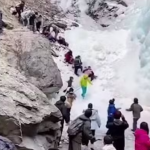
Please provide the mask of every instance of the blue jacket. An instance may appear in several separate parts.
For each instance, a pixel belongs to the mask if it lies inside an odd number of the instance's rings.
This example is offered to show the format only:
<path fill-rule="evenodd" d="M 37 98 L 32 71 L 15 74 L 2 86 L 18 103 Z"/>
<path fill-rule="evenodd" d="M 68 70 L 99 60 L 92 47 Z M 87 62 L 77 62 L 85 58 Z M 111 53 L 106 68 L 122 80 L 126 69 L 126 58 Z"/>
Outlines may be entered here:
<path fill-rule="evenodd" d="M 113 116 L 117 110 L 114 104 L 109 104 L 107 112 L 108 112 L 108 117 Z"/>

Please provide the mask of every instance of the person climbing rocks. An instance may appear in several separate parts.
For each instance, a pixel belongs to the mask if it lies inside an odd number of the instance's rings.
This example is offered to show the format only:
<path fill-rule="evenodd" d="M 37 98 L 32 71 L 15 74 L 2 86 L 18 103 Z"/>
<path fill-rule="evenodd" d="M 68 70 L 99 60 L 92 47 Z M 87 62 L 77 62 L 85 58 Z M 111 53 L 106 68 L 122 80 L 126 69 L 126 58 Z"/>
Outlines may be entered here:
<path fill-rule="evenodd" d="M 96 77 L 91 67 L 92 66 L 87 66 L 89 67 L 85 67 L 83 71 L 83 73 L 88 75 L 92 82 Z"/>
<path fill-rule="evenodd" d="M 138 99 L 136 98 L 134 98 L 133 103 L 128 110 L 127 108 L 126 111 L 132 111 L 133 115 L 133 126 L 132 131 L 134 132 L 137 128 L 137 123 L 141 116 L 141 113 L 143 110 L 142 106 L 138 103 Z"/>
<path fill-rule="evenodd" d="M 57 39 L 58 33 L 59 35 L 60 29 L 54 24 L 50 24 L 50 28 L 52 28 L 51 33 L 54 32 L 55 34 L 55 39 Z"/>
<path fill-rule="evenodd" d="M 75 79 L 71 76 L 67 82 L 67 88 L 62 92 L 66 92 L 68 88 L 71 88 L 72 87 L 73 79 Z"/>
<path fill-rule="evenodd" d="M 76 56 L 74 60 L 74 72 L 78 77 L 79 75 L 78 74 L 78 70 L 81 69 L 81 72 L 83 68 L 82 65 L 81 57 L 80 56 Z"/>
<path fill-rule="evenodd" d="M 113 139 L 110 135 L 106 135 L 104 138 L 104 148 L 103 146 L 102 150 L 116 150 L 114 146 L 113 145 Z"/>
<path fill-rule="evenodd" d="M 28 21 L 31 15 L 32 16 L 34 13 L 34 11 L 30 10 L 26 10 L 22 12 L 21 15 L 21 21 L 24 26 L 30 25 L 29 24 L 29 22 Z"/>
<path fill-rule="evenodd" d="M 90 109 L 88 110 L 92 110 L 92 114 L 90 118 L 91 122 L 91 131 L 93 136 L 95 137 L 96 130 L 99 128 L 100 128 L 101 124 L 100 115 L 99 117 L 98 110 L 94 109 L 93 108 L 93 104 L 91 103 L 88 104 L 88 109 L 86 110 Z M 91 150 L 93 150 L 94 149 L 93 144 L 94 144 L 91 140 Z"/>
<path fill-rule="evenodd" d="M 149 128 L 147 123 L 146 122 L 142 122 L 140 125 L 140 129 L 137 129 L 134 134 L 135 136 L 135 150 L 150 150 L 150 143 L 149 132 Z"/>
<path fill-rule="evenodd" d="M 0 33 L 4 32 L 3 31 L 3 23 L 2 16 L 3 18 L 2 12 L 0 9 Z"/>
<path fill-rule="evenodd" d="M 40 30 L 42 23 L 42 15 L 38 15 L 36 18 L 36 29 L 39 33 L 40 31 Z"/>
<path fill-rule="evenodd" d="M 64 40 L 66 39 L 60 36 L 59 37 L 57 41 L 59 44 L 67 47 L 70 45 Z M 55 36 L 55 38 L 56 38 L 56 37 Z"/>
<path fill-rule="evenodd" d="M 30 16 L 29 21 L 30 30 L 34 32 L 35 32 L 35 20 L 38 14 L 38 12 L 36 12 Z"/>
<path fill-rule="evenodd" d="M 75 89 L 71 88 L 67 91 L 66 96 L 67 97 L 66 104 L 65 102 L 69 115 L 71 111 L 71 110 L 73 103 L 76 98 L 76 93 L 75 95 L 74 90 Z M 70 115 L 69 116 L 69 123 L 70 121 Z"/>
<path fill-rule="evenodd" d="M 117 150 L 124 150 L 125 146 L 125 131 L 129 126 L 129 125 L 126 120 L 125 118 L 120 111 L 116 111 L 114 115 L 114 119 L 113 122 L 108 122 L 106 126 L 108 129 L 107 135 L 111 135 L 114 141 L 114 143 L 113 144 L 116 149 Z"/>
<path fill-rule="evenodd" d="M 94 143 L 96 141 L 94 136 L 92 135 L 91 130 L 91 123 L 90 118 L 92 114 L 92 111 L 90 110 L 86 110 L 83 115 L 80 116 L 74 120 L 73 120 L 69 126 L 68 130 L 67 130 L 69 138 L 69 145 L 68 150 L 81 150 L 81 144 L 84 145 L 85 145 L 85 141 L 89 141 L 90 140 Z"/>
<path fill-rule="evenodd" d="M 67 62 L 69 64 L 73 64 L 74 58 L 73 60 L 73 55 L 71 50 L 69 50 L 65 55 L 65 62 Z"/>
<path fill-rule="evenodd" d="M 16 7 L 16 11 L 18 15 L 18 19 L 20 23 L 21 20 L 21 14 L 24 10 L 25 5 L 25 1 L 23 0 L 21 0 L 19 4 L 17 5 L 16 5 L 15 9 Z"/>
<path fill-rule="evenodd" d="M 92 83 L 88 76 L 88 74 L 87 76 L 86 74 L 82 76 L 80 82 L 80 83 L 82 90 L 82 94 L 81 94 L 83 98 L 84 98 L 87 91 L 88 82 L 91 86 L 92 84 Z"/>
<path fill-rule="evenodd" d="M 68 109 L 65 104 L 66 98 L 65 96 L 61 96 L 59 101 L 56 102 L 55 105 L 60 111 L 62 115 L 63 119 L 62 117 L 61 124 L 61 134 L 62 134 L 64 126 L 64 122 L 66 122 L 68 124 L 69 123 L 70 113 L 68 113 Z M 61 138 L 61 136 L 59 140 L 60 142 Z"/>

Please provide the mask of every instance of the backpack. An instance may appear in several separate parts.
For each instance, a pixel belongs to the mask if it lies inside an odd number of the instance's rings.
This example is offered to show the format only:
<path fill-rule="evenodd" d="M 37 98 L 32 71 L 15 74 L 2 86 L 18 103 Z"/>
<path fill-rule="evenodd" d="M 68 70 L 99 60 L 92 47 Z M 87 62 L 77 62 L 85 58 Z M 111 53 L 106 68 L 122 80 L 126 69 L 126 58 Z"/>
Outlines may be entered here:
<path fill-rule="evenodd" d="M 4 137 L 0 136 L 0 150 L 16 150 L 16 147 L 15 146 L 11 141 Z"/>
<path fill-rule="evenodd" d="M 71 123 L 68 128 L 67 132 L 69 136 L 76 136 L 81 130 L 82 132 L 82 128 L 84 124 L 84 121 L 78 118 L 73 121 Z"/>
<path fill-rule="evenodd" d="M 75 58 L 74 63 L 75 66 L 80 66 L 81 64 L 81 60 L 79 58 Z"/>

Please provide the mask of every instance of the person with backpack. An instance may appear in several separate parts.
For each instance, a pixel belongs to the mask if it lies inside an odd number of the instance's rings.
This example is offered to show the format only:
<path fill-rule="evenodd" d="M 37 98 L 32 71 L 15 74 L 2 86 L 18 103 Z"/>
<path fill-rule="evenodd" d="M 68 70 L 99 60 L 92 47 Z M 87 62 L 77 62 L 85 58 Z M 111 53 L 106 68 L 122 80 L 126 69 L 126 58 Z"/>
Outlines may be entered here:
<path fill-rule="evenodd" d="M 106 135 L 104 138 L 104 148 L 103 146 L 102 150 L 116 150 L 114 146 L 113 145 L 113 139 L 110 135 Z"/>
<path fill-rule="evenodd" d="M 64 122 L 66 122 L 68 124 L 69 123 L 70 113 L 69 114 L 66 104 L 65 106 L 66 97 L 65 96 L 61 96 L 59 101 L 56 102 L 55 105 L 60 111 L 62 115 L 63 120 L 62 118 L 61 123 L 61 134 L 62 134 L 64 126 Z M 61 136 L 60 139 L 61 141 Z"/>
<path fill-rule="evenodd" d="M 135 134 L 135 150 L 150 150 L 150 143 L 149 132 L 149 128 L 147 123 L 146 122 L 142 122 L 140 125 L 140 129 L 138 129 L 136 130 L 134 136 Z"/>
<path fill-rule="evenodd" d="M 81 144 L 85 145 L 86 142 L 84 141 L 88 141 L 90 140 L 94 143 L 96 141 L 94 136 L 92 135 L 91 128 L 91 123 L 90 118 L 92 114 L 92 111 L 88 109 L 88 110 L 85 111 L 83 115 L 80 116 L 73 121 L 72 122 L 69 126 L 68 130 L 67 130 L 69 138 L 69 145 L 68 150 L 81 150 Z"/>
<path fill-rule="evenodd" d="M 75 75 L 80 76 L 78 74 L 78 70 L 81 69 L 81 72 L 83 68 L 82 65 L 81 57 L 80 56 L 76 56 L 74 60 L 74 71 Z"/>
<path fill-rule="evenodd" d="M 133 115 L 133 126 L 132 131 L 134 132 L 137 128 L 137 123 L 141 116 L 141 113 L 143 110 L 142 106 L 138 103 L 138 99 L 136 98 L 134 98 L 134 102 L 133 103 L 128 110 L 127 108 L 126 111 L 132 111 Z"/>
<path fill-rule="evenodd" d="M 80 83 L 82 90 L 82 94 L 81 94 L 83 98 L 84 98 L 87 91 L 87 89 L 88 83 L 92 85 L 92 83 L 88 76 L 89 75 L 84 74 L 86 75 L 83 75 L 82 79 L 81 77 Z"/>
<path fill-rule="evenodd" d="M 113 144 L 116 149 L 117 150 L 124 150 L 125 146 L 125 131 L 129 126 L 129 125 L 126 120 L 125 118 L 120 111 L 116 111 L 114 115 L 114 119 L 113 122 L 108 122 L 106 126 L 108 129 L 107 135 L 111 135 L 114 141 L 114 143 Z M 119 119 L 122 118 L 122 120 Z"/>

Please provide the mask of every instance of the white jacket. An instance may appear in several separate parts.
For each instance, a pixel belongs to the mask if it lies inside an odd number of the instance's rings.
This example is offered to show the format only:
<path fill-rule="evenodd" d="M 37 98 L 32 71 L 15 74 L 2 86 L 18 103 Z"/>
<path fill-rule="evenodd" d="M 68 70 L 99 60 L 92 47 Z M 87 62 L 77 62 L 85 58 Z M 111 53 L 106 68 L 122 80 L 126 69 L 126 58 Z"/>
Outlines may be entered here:
<path fill-rule="evenodd" d="M 30 10 L 27 10 L 21 13 L 21 18 L 24 19 L 29 19 L 32 14 L 34 14 L 34 11 Z"/>
<path fill-rule="evenodd" d="M 95 130 L 99 128 L 100 128 L 101 125 L 101 121 L 98 113 L 98 110 L 93 109 L 92 112 L 92 116 L 90 117 L 91 123 L 91 130 Z"/>
<path fill-rule="evenodd" d="M 114 146 L 111 144 L 110 145 L 106 145 L 101 149 L 104 150 L 116 150 Z"/>

